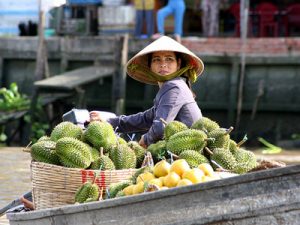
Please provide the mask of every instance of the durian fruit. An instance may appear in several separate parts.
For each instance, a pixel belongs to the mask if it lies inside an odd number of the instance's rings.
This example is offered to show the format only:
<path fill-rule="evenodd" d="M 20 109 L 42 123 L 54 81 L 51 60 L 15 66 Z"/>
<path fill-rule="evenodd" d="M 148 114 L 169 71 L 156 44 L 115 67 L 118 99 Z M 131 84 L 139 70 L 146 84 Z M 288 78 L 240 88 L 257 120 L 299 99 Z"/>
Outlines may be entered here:
<path fill-rule="evenodd" d="M 88 145 L 87 145 L 89 148 L 91 152 L 92 159 L 91 160 L 92 162 L 96 161 L 99 157 L 100 156 L 100 152 L 95 148 Z"/>
<path fill-rule="evenodd" d="M 107 156 L 103 154 L 103 148 L 101 148 L 100 152 L 100 156 L 98 156 L 98 157 L 95 161 L 91 163 L 91 169 L 96 170 L 115 170 L 115 166 L 112 160 Z"/>
<path fill-rule="evenodd" d="M 152 174 L 153 168 L 149 166 L 144 166 L 146 167 L 143 167 L 139 169 L 134 173 L 130 179 L 130 181 L 134 184 L 138 183 L 137 182 L 137 179 L 139 176 L 140 175 L 147 172 L 151 172 Z"/>
<path fill-rule="evenodd" d="M 239 150 L 240 146 L 246 142 L 247 140 L 247 136 L 245 135 L 243 139 L 238 143 L 237 144 L 234 140 L 230 139 L 229 144 L 229 149 L 233 154 L 237 151 Z"/>
<path fill-rule="evenodd" d="M 58 156 L 55 149 L 56 145 L 56 143 L 52 141 L 39 141 L 37 142 L 31 146 L 31 151 L 30 151 L 32 159 L 37 160 L 35 161 L 41 162 L 58 165 L 60 165 L 59 157 Z"/>
<path fill-rule="evenodd" d="M 233 127 L 228 128 L 230 129 L 220 128 L 216 129 L 208 133 L 208 137 L 212 139 L 213 140 L 208 140 L 207 145 L 209 149 L 220 148 L 228 149 L 229 147 L 230 137 L 230 133 L 233 129 Z"/>
<path fill-rule="evenodd" d="M 203 131 L 199 130 L 192 129 L 188 129 L 188 130 L 181 131 L 177 133 L 170 137 L 171 138 L 167 141 L 166 146 L 167 150 L 177 155 L 180 155 L 182 151 L 189 150 L 193 150 L 197 151 L 201 153 L 206 145 L 207 143 L 207 136 Z"/>
<path fill-rule="evenodd" d="M 75 202 L 82 203 L 94 201 L 98 201 L 99 197 L 100 194 L 98 185 L 95 182 L 94 184 L 95 178 L 93 182 L 88 181 L 86 182 L 76 191 L 75 196 Z"/>
<path fill-rule="evenodd" d="M 208 159 L 205 156 L 198 152 L 193 150 L 184 150 L 179 156 L 180 159 L 185 159 L 187 163 L 188 163 L 191 168 L 195 168 L 199 166 L 200 164 L 205 163 L 209 163 Z"/>
<path fill-rule="evenodd" d="M 140 145 L 139 144 L 138 142 L 134 141 L 130 141 L 126 144 L 135 152 L 137 164 L 136 165 L 137 168 L 141 167 L 142 164 L 145 156 L 146 150 L 145 148 Z"/>
<path fill-rule="evenodd" d="M 86 168 L 90 166 L 92 159 L 92 157 L 90 149 L 86 144 L 77 139 L 69 137 L 66 137 L 59 139 L 56 144 L 56 152 L 60 159 L 61 164 L 67 167 L 76 168 Z"/>
<path fill-rule="evenodd" d="M 167 150 L 166 147 L 166 142 L 165 140 L 161 140 L 157 142 L 149 145 L 147 148 L 147 152 L 148 150 L 151 154 L 155 163 L 168 156 Z"/>
<path fill-rule="evenodd" d="M 111 148 L 109 156 L 113 162 L 117 170 L 118 169 L 123 169 L 136 168 L 136 157 L 135 153 L 131 148 L 126 145 L 116 145 Z"/>
<path fill-rule="evenodd" d="M 118 191 L 115 197 L 116 198 L 122 197 L 126 196 L 123 190 L 119 190 L 121 191 Z"/>
<path fill-rule="evenodd" d="M 130 181 L 120 181 L 122 182 L 114 183 L 110 184 L 108 188 L 108 195 L 105 197 L 111 198 L 115 198 L 119 191 L 121 191 L 125 188 L 132 184 Z"/>
<path fill-rule="evenodd" d="M 44 141 L 51 141 L 51 138 L 49 136 L 45 135 L 41 137 L 37 140 L 37 142 Z"/>
<path fill-rule="evenodd" d="M 215 148 L 212 153 L 210 157 L 210 160 L 215 162 L 224 169 L 232 171 L 234 170 L 237 164 L 235 157 L 232 154 L 228 149 L 220 148 Z M 216 167 L 216 166 L 213 162 L 213 166 Z"/>
<path fill-rule="evenodd" d="M 72 137 L 77 139 L 80 140 L 82 136 L 83 131 L 82 130 L 80 127 L 68 121 L 64 121 L 66 122 L 62 122 L 55 126 L 52 131 L 50 137 L 52 141 L 57 141 L 61 138 L 66 137 Z"/>
<path fill-rule="evenodd" d="M 216 121 L 214 121 L 207 117 L 203 117 L 193 123 L 191 127 L 191 129 L 194 129 L 201 130 L 207 133 L 207 134 L 212 131 L 221 127 L 219 125 Z"/>
<path fill-rule="evenodd" d="M 92 144 L 92 146 L 96 148 L 97 149 L 101 149 L 99 148 L 103 147 L 105 152 L 108 152 L 111 147 L 117 144 L 117 137 L 114 132 L 113 127 L 107 122 L 94 121 L 90 123 L 89 124 L 84 134 L 84 139 L 88 142 Z"/>
<path fill-rule="evenodd" d="M 126 140 L 119 136 L 117 136 L 117 140 L 118 144 L 127 144 Z"/>
<path fill-rule="evenodd" d="M 255 168 L 258 165 L 256 157 L 254 153 L 248 150 L 242 149 L 241 148 L 234 152 L 233 156 L 235 157 L 237 163 L 236 166 L 233 171 L 236 173 L 241 174 L 246 173 L 251 170 Z"/>
<path fill-rule="evenodd" d="M 186 130 L 189 128 L 183 123 L 179 121 L 174 120 L 174 121 L 169 122 L 169 123 L 164 120 L 161 117 L 161 120 L 165 126 L 164 131 L 164 138 L 167 142 L 171 136 L 181 131 Z"/>

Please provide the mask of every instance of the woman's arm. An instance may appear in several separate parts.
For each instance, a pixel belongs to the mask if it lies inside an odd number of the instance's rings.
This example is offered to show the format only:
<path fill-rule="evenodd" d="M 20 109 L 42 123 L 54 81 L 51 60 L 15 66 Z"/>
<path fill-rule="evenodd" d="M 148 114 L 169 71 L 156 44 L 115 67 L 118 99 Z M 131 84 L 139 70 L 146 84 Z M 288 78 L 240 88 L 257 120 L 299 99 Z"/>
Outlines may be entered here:
<path fill-rule="evenodd" d="M 118 117 L 114 118 L 111 118 L 107 120 L 116 130 L 117 128 L 117 132 L 128 133 L 144 131 L 146 131 L 151 127 L 152 123 L 155 113 L 155 108 L 153 107 L 145 111 L 131 115 L 125 116 L 127 115 L 122 115 Z"/>

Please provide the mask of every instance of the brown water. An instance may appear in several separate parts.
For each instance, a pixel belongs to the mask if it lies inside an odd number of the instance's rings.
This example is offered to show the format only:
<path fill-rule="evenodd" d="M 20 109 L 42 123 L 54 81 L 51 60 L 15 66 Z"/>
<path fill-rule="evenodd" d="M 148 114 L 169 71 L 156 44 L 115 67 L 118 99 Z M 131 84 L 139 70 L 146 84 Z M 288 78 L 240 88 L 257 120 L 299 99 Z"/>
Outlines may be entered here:
<path fill-rule="evenodd" d="M 15 199 L 20 197 L 25 193 L 31 190 L 30 169 L 30 162 L 31 158 L 29 153 L 22 152 L 22 148 L 18 147 L 0 147 L 0 157 L 1 161 L 0 165 L 0 209 Z"/>

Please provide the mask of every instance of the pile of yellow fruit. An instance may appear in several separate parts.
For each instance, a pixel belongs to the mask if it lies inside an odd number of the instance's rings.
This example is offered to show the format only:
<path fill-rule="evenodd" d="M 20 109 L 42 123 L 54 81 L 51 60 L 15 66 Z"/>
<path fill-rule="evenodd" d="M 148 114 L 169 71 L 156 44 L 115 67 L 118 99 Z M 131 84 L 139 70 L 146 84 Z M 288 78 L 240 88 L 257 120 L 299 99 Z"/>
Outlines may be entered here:
<path fill-rule="evenodd" d="M 147 171 L 139 175 L 136 180 L 136 184 L 130 185 L 123 189 L 125 196 L 138 194 L 146 191 L 161 190 L 167 189 L 169 188 L 183 186 L 200 183 L 213 180 L 219 179 L 221 178 L 217 175 L 209 163 L 205 163 L 201 164 L 196 168 L 191 168 L 185 159 L 178 159 L 171 164 L 165 160 L 162 160 L 155 164 L 151 172 Z"/>

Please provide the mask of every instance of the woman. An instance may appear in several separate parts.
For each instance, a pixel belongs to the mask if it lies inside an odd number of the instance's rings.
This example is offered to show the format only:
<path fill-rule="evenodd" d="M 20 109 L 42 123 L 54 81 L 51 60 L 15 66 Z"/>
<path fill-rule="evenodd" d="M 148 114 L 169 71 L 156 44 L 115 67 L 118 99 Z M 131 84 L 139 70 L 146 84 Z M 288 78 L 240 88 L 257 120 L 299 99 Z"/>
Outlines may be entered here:
<path fill-rule="evenodd" d="M 183 122 L 189 127 L 197 120 L 202 117 L 201 111 L 195 101 L 191 88 L 191 83 L 195 82 L 198 76 L 203 72 L 204 66 L 202 61 L 197 56 L 182 45 L 169 37 L 163 36 L 146 47 L 133 57 L 126 65 L 128 75 L 141 82 L 149 84 L 159 85 L 159 90 L 155 98 L 153 107 L 143 112 L 128 116 L 122 115 L 116 118 L 111 118 L 107 120 L 114 128 L 118 127 L 118 132 L 126 133 L 133 132 L 146 132 L 139 141 L 140 146 L 146 147 L 155 142 L 163 138 L 164 126 L 160 119 L 163 119 L 168 122 L 175 120 Z M 98 120 L 103 121 L 98 112 L 92 111 L 90 114 L 90 121 Z"/>

